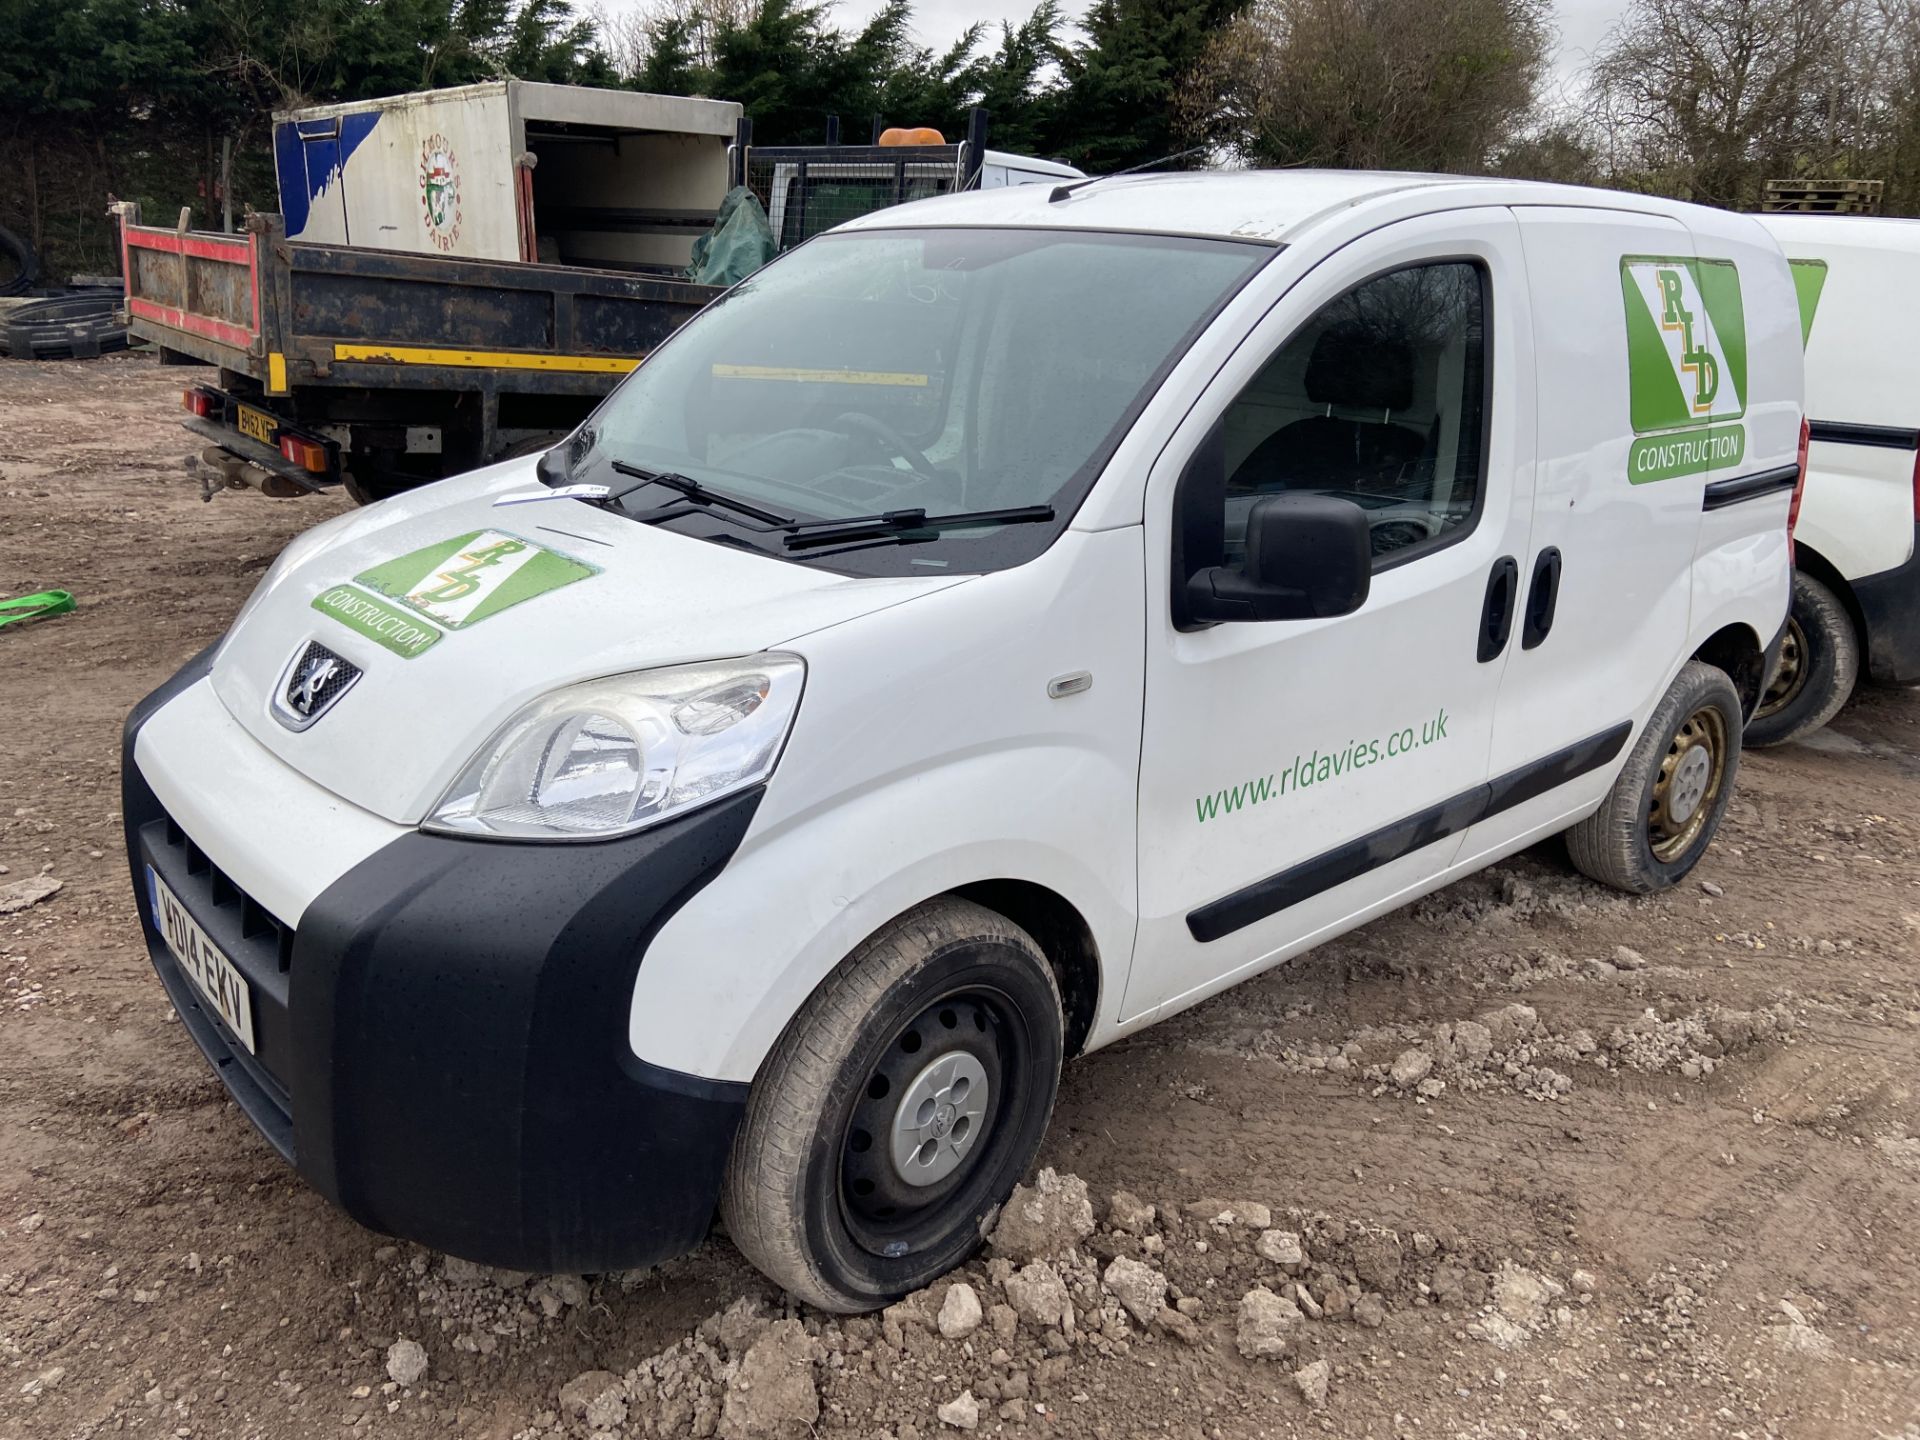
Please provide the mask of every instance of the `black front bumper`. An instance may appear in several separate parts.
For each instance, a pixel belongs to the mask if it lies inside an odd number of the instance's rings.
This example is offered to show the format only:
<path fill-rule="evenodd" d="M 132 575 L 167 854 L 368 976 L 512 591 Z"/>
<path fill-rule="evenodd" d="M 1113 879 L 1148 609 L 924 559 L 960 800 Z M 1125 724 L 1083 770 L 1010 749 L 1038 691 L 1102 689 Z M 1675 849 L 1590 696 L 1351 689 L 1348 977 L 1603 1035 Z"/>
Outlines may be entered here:
<path fill-rule="evenodd" d="M 1920 682 L 1920 521 L 1916 521 L 1913 551 L 1902 566 L 1854 581 L 1851 586 L 1865 626 L 1867 670 L 1871 678 L 1884 683 L 1909 684 Z"/>
<path fill-rule="evenodd" d="M 482 1263 L 532 1271 L 594 1271 L 647 1265 L 691 1249 L 706 1234 L 748 1086 L 661 1070 L 632 1055 L 627 1029 L 635 978 L 648 942 L 674 912 L 717 874 L 738 847 L 760 798 L 754 790 L 627 839 L 593 844 L 510 844 L 409 833 L 362 862 L 318 896 L 292 930 L 258 908 L 167 817 L 133 762 L 133 739 L 154 710 L 209 671 L 209 650 L 133 711 L 123 743 L 124 812 L 135 893 L 150 956 L 185 1026 L 242 1108 L 303 1177 L 362 1224 Z M 194 990 L 156 929 L 146 876 L 149 864 L 250 982 L 258 1056 L 250 1055 Z"/>

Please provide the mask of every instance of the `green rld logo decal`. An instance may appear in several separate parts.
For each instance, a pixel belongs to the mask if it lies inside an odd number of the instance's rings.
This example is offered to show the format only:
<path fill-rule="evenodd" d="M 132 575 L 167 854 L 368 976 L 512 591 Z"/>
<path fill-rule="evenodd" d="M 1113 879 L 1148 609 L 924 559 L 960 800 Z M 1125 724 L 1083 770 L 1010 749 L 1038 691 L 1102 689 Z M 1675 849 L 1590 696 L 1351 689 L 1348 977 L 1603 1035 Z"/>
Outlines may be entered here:
<path fill-rule="evenodd" d="M 1636 485 L 1739 466 L 1744 457 L 1747 348 L 1739 275 L 1731 260 L 1630 256 L 1621 260 L 1621 280 L 1627 327 L 1631 423 L 1636 436 L 1628 455 L 1628 478 Z"/>
<path fill-rule="evenodd" d="M 1789 266 L 1796 293 L 1804 348 L 1808 341 L 1817 309 L 1828 275 L 1828 262 L 1818 259 L 1789 259 Z"/>
<path fill-rule="evenodd" d="M 314 607 L 406 658 L 425 652 L 448 631 L 466 628 L 513 606 L 598 573 L 597 568 L 505 531 L 476 531 L 419 549 L 356 575 L 354 585 L 335 585 L 315 599 Z"/>

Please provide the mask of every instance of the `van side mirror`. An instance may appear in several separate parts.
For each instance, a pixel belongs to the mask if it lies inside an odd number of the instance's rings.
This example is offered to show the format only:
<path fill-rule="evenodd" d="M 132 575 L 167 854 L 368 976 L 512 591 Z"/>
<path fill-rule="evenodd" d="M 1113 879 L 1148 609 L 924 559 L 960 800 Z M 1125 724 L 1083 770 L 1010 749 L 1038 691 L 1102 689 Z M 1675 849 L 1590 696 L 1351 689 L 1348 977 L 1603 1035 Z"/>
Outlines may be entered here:
<path fill-rule="evenodd" d="M 1245 568 L 1214 566 L 1196 572 L 1187 583 L 1188 612 L 1196 622 L 1267 621 L 1340 616 L 1360 609 L 1369 595 L 1372 563 L 1368 520 L 1365 511 L 1351 501 L 1324 495 L 1302 493 L 1266 496 L 1254 502 L 1247 515 Z"/>

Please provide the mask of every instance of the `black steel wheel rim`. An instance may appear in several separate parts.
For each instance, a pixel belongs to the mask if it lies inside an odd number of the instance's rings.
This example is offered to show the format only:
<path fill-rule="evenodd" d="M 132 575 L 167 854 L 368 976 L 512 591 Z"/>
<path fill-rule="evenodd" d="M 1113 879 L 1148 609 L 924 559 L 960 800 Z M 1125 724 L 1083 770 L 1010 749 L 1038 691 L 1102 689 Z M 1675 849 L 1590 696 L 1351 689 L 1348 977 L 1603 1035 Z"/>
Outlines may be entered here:
<path fill-rule="evenodd" d="M 954 1218 L 984 1207 L 996 1173 L 995 1152 L 1016 1126 L 1010 1122 L 1025 1099 L 1024 1073 L 1030 1045 L 1013 1000 L 996 988 L 969 986 L 944 994 L 923 1007 L 893 1034 L 876 1058 L 853 1101 L 840 1136 L 838 1194 L 842 1222 L 858 1247 L 889 1260 L 926 1250 L 948 1237 Z M 964 1069 L 974 1099 L 982 1082 L 988 1094 L 985 1106 L 947 1124 L 945 1136 L 962 1117 L 967 1121 L 965 1152 L 948 1172 L 926 1183 L 910 1183 L 895 1159 L 894 1139 L 915 1082 L 950 1056 L 962 1058 L 947 1070 Z M 926 1095 L 921 1092 L 911 1114 L 924 1116 Z M 936 1127 L 918 1132 L 936 1144 Z"/>

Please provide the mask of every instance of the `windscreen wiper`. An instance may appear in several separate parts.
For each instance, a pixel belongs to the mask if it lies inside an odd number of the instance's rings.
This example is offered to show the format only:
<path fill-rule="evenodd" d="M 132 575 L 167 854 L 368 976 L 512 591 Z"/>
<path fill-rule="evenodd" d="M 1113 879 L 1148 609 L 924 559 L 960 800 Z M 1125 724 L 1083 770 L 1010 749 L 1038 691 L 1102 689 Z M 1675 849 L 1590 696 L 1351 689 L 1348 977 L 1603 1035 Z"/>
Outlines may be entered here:
<path fill-rule="evenodd" d="M 857 517 L 790 524 L 783 542 L 788 549 L 808 548 L 875 536 L 908 536 L 920 533 L 979 526 L 1050 522 L 1056 517 L 1052 505 L 1032 505 L 1003 509 L 928 515 L 924 509 L 905 509 Z"/>
<path fill-rule="evenodd" d="M 705 486 L 696 480 L 670 471 L 651 470 L 616 459 L 610 462 L 611 468 L 618 473 L 632 478 L 633 482 L 594 498 L 593 502 L 604 508 L 611 507 L 625 496 L 649 485 L 657 485 L 676 491 L 688 500 L 711 507 L 726 509 L 776 528 L 790 528 L 798 523 L 793 517 L 779 515 Z"/>

